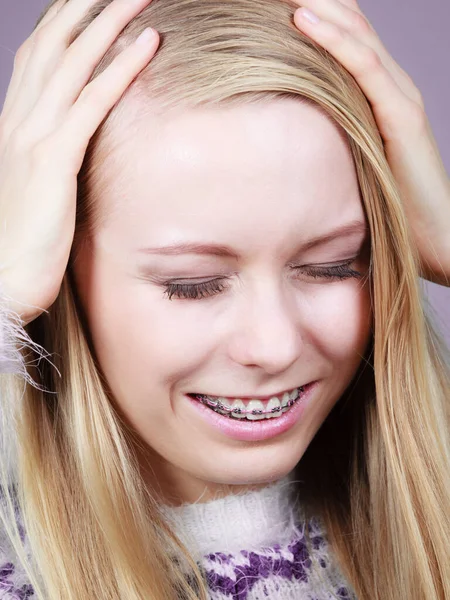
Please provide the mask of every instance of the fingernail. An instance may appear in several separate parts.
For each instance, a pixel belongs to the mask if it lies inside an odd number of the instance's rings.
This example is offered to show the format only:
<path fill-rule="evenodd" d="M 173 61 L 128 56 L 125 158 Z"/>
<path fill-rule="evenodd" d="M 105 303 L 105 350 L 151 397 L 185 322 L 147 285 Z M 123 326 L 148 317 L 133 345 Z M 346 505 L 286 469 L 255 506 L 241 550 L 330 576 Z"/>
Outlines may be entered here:
<path fill-rule="evenodd" d="M 135 43 L 138 45 L 142 45 L 145 44 L 154 37 L 155 33 L 155 32 L 151 27 L 147 27 L 149 28 L 144 29 L 142 33 L 137 38 Z"/>
<path fill-rule="evenodd" d="M 301 8 L 300 10 L 304 18 L 311 23 L 316 24 L 320 22 L 320 20 L 317 15 L 308 9 L 306 8 Z"/>

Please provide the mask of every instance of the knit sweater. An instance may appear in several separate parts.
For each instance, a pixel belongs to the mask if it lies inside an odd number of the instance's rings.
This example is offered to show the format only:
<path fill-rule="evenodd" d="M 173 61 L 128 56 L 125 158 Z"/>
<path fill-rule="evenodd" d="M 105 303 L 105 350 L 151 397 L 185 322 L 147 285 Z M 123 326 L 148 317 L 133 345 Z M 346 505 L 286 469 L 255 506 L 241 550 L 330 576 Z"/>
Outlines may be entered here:
<path fill-rule="evenodd" d="M 343 576 L 329 547 L 325 530 L 319 519 L 306 520 L 302 513 L 294 471 L 285 477 L 258 490 L 175 507 L 163 506 L 163 513 L 206 575 L 210 600 L 313 600 L 356 599 L 355 593 Z M 33 599 L 35 594 L 5 532 L 0 528 L 0 600 L 18 600 Z M 17 349 L 19 343 L 28 343 L 25 332 L 2 309 L 0 294 L 0 373 L 12 372 L 27 378 L 23 360 Z M 17 517 L 27 552 L 27 538 L 18 514 Z M 309 548 L 305 536 L 308 531 L 311 543 Z"/>
<path fill-rule="evenodd" d="M 308 522 L 301 516 L 301 509 L 296 499 L 293 474 L 289 475 L 259 490 L 233 495 L 203 503 L 187 504 L 176 508 L 163 507 L 164 513 L 197 562 L 205 571 L 210 600 L 350 600 L 356 600 L 354 592 L 341 573 L 329 548 L 324 529 L 319 519 L 313 519 Z M 24 600 L 35 596 L 33 590 L 16 558 L 6 535 L 0 531 L 0 600 Z M 308 550 L 305 534 L 308 529 L 311 545 Z"/>
<path fill-rule="evenodd" d="M 166 508 L 165 513 L 195 559 L 205 569 L 211 600 L 307 600 L 356 599 L 354 592 L 343 576 L 329 547 L 324 526 L 317 517 L 307 522 L 302 513 L 301 504 L 298 500 L 298 491 L 294 471 L 285 477 L 259 490 L 227 496 L 204 503 L 187 504 L 177 508 Z M 308 530 L 311 545 L 309 550 L 305 535 Z"/>

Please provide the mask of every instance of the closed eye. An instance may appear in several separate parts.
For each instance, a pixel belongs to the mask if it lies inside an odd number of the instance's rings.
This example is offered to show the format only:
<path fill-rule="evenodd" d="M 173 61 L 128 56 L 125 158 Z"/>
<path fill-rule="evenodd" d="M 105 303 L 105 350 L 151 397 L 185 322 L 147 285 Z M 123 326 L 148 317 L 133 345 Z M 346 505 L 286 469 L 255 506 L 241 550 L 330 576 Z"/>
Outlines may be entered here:
<path fill-rule="evenodd" d="M 229 279 L 223 277 L 204 282 L 191 284 L 170 282 L 164 282 L 165 293 L 170 301 L 174 297 L 181 299 L 191 299 L 195 300 L 210 297 L 220 293 L 229 288 L 229 284 L 225 282 Z M 340 281 L 352 278 L 360 279 L 364 275 L 349 266 L 355 261 L 355 257 L 345 262 L 336 265 L 322 266 L 308 265 L 292 267 L 300 276 L 310 277 L 316 280 L 321 279 L 329 281 Z"/>

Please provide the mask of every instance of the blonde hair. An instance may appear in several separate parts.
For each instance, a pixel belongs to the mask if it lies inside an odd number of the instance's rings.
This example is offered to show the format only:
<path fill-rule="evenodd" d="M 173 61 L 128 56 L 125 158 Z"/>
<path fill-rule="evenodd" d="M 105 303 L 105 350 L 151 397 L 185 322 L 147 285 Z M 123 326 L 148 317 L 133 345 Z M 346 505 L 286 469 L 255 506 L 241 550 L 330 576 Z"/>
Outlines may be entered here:
<path fill-rule="evenodd" d="M 351 75 L 332 56 L 296 29 L 291 18 L 298 4 L 282 0 L 154 0 L 124 30 L 96 68 L 92 79 L 105 69 L 122 48 L 150 24 L 161 34 L 160 48 L 92 137 L 79 177 L 77 220 L 74 249 L 94 230 L 102 216 L 91 190 L 101 155 L 116 118 L 128 110 L 130 96 L 140 98 L 140 110 L 160 111 L 190 107 L 237 105 L 288 97 L 315 104 L 346 132 L 354 160 L 371 234 L 370 284 L 373 312 L 373 339 L 356 378 L 317 433 L 298 465 L 306 511 L 323 519 L 331 546 L 343 572 L 361 600 L 442 600 L 450 598 L 450 491 L 449 408 L 450 370 L 444 344 L 425 309 L 419 283 L 419 265 L 396 184 L 386 160 L 381 139 L 368 102 Z M 18 532 L 14 527 L 14 501 L 21 507 L 34 563 L 20 555 L 38 597 L 47 600 L 86 600 L 95 596 L 111 600 L 155 600 L 208 598 L 204 575 L 160 514 L 158 498 L 143 486 L 135 449 L 142 444 L 122 420 L 96 362 L 71 275 L 74 250 L 56 303 L 25 328 L 31 339 L 52 354 L 54 365 L 45 360 L 39 369 L 39 385 L 31 385 L 12 375 L 2 375 L 3 432 L 15 431 L 15 441 L 3 439 L 2 480 L 5 501 L 2 519 L 19 554 L 21 550 Z M 73 32 L 74 40 L 111 1 L 99 0 Z M 8 463 L 16 463 L 15 484 Z"/>

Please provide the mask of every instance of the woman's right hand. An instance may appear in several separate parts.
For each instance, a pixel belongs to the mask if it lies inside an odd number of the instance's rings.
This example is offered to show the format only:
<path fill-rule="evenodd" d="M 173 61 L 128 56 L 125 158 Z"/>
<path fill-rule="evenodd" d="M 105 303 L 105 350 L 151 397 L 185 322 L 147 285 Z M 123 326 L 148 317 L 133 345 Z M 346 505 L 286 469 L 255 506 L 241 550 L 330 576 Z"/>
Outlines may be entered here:
<path fill-rule="evenodd" d="M 0 284 L 9 308 L 18 314 L 25 325 L 51 306 L 57 297 L 68 262 L 74 234 L 76 212 L 77 178 L 89 141 L 107 114 L 137 75 L 155 54 L 159 41 L 158 33 L 142 44 L 132 44 L 121 52 L 102 73 L 89 82 L 95 68 L 107 50 L 130 20 L 143 10 L 150 0 L 113 0 L 71 44 L 69 39 L 73 29 L 91 7 L 95 6 L 96 0 L 58 0 L 49 10 L 30 36 L 20 47 L 15 57 L 13 73 L 0 119 Z"/>

